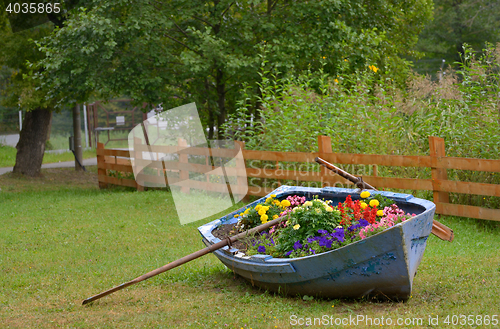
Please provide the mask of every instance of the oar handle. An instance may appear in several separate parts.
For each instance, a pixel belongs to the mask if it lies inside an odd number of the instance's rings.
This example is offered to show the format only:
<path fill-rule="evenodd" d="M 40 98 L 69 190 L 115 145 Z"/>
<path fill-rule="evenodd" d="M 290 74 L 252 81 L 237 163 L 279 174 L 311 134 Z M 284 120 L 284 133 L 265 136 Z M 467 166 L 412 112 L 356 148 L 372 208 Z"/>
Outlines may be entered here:
<path fill-rule="evenodd" d="M 315 157 L 315 161 L 321 165 L 332 171 L 355 184 L 358 188 L 363 189 L 369 189 L 376 190 L 375 188 L 362 180 L 362 178 L 358 177 L 355 176 L 339 168 L 323 159 L 319 157 Z"/>
<path fill-rule="evenodd" d="M 242 238 L 246 237 L 265 230 L 275 225 L 279 224 L 282 220 L 286 218 L 286 215 L 263 224 L 249 230 L 223 240 L 191 254 L 183 257 L 145 274 L 130 281 L 88 298 L 83 301 L 81 305 L 84 305 L 91 302 L 134 284 L 145 280 L 162 273 L 174 268 L 219 249 Z"/>

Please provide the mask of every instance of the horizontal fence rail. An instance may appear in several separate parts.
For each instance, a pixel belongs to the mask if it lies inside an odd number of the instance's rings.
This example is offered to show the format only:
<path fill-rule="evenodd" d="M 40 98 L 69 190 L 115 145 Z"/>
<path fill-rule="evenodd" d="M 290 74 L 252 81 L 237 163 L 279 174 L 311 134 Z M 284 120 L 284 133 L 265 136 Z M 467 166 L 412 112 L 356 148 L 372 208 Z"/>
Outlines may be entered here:
<path fill-rule="evenodd" d="M 321 186 L 352 185 L 352 183 L 322 167 L 317 171 L 309 170 L 318 156 L 331 163 L 349 165 L 365 165 L 371 168 L 369 175 L 362 175 L 364 181 L 378 188 L 432 191 L 437 214 L 457 216 L 500 221 L 500 209 L 494 209 L 450 203 L 448 193 L 454 193 L 500 197 L 500 185 L 494 184 L 447 180 L 447 169 L 492 172 L 500 172 L 500 160 L 450 157 L 445 156 L 444 139 L 436 137 L 429 137 L 430 155 L 426 156 L 359 154 L 333 153 L 330 138 L 326 136 L 318 136 L 318 152 L 285 152 L 246 150 L 243 142 L 238 142 L 246 161 L 254 160 L 267 162 L 263 168 L 253 168 L 225 167 L 226 174 L 235 178 L 239 185 L 231 185 L 234 190 L 241 192 L 247 181 L 242 181 L 245 173 L 251 183 L 254 179 L 277 180 L 279 185 L 284 180 L 299 182 L 315 182 Z M 178 154 L 178 161 L 145 160 L 135 156 L 136 165 L 150 168 L 150 173 L 143 175 L 142 180 L 163 185 L 170 183 L 181 184 L 184 192 L 189 193 L 190 189 L 200 189 L 208 191 L 223 191 L 225 182 L 212 182 L 209 173 L 218 167 L 209 164 L 207 149 L 198 147 L 188 147 L 185 141 L 180 140 L 177 146 L 159 146 L 137 145 L 134 151 L 136 155 L 145 152 L 156 153 L 156 159 L 160 159 L 166 154 Z M 103 144 L 99 142 L 97 150 L 99 187 L 103 188 L 110 184 L 133 187 L 139 190 L 145 189 L 134 179 L 129 150 L 105 149 Z M 398 167 L 412 167 L 431 168 L 431 179 L 388 177 L 377 176 L 377 166 Z M 247 195 L 263 196 L 275 189 L 274 187 L 248 186 Z M 211 149 L 211 156 L 230 158 L 234 157 L 236 151 L 229 149 Z M 298 170 L 283 169 L 285 163 L 299 163 Z M 172 178 L 168 181 L 165 174 L 167 171 L 177 173 L 179 178 Z M 201 163 L 189 162 L 188 155 L 203 159 Z M 206 176 L 202 181 L 192 179 L 191 175 Z"/>

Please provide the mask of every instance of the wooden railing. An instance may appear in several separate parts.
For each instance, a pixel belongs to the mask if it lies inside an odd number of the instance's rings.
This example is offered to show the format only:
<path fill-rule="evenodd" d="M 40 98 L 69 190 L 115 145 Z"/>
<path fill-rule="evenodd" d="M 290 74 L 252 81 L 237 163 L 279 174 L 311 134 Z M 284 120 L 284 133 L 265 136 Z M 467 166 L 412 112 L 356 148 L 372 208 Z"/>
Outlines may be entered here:
<path fill-rule="evenodd" d="M 447 180 L 447 169 L 466 170 L 488 172 L 500 172 L 500 160 L 493 160 L 469 158 L 447 157 L 445 154 L 444 139 L 436 137 L 429 137 L 430 156 L 381 155 L 333 153 L 330 138 L 325 136 L 318 136 L 318 152 L 311 153 L 297 152 L 281 152 L 248 150 L 244 149 L 244 143 L 239 143 L 243 150 L 243 156 L 246 161 L 253 160 L 270 161 L 274 163 L 273 168 L 246 168 L 246 174 L 248 178 L 256 178 L 278 180 L 292 180 L 296 182 L 316 182 L 322 186 L 330 186 L 352 184 L 322 167 L 320 171 L 290 170 L 282 169 L 280 162 L 293 163 L 313 163 L 315 157 L 319 156 L 329 162 L 336 164 L 344 164 L 367 165 L 372 167 L 370 175 L 363 175 L 363 180 L 379 189 L 383 188 L 413 190 L 422 190 L 433 191 L 433 200 L 436 205 L 436 213 L 440 214 L 500 221 L 500 209 L 493 209 L 475 206 L 449 203 L 449 193 L 456 193 L 500 197 L 500 185 L 493 184 Z M 129 157 L 129 152 L 124 150 L 104 149 L 104 144 L 99 144 L 97 149 L 99 186 L 104 187 L 109 184 L 135 187 L 139 190 L 143 189 L 133 178 L 133 171 Z M 377 166 L 404 167 L 422 167 L 431 169 L 431 179 L 384 177 L 378 176 Z M 184 158 L 185 165 L 168 168 L 162 167 L 161 162 L 156 163 L 158 174 L 164 181 L 164 170 L 176 170 L 180 172 L 180 179 L 189 180 L 189 172 L 207 172 L 214 168 L 208 165 L 208 158 L 205 165 L 201 164 L 188 164 L 188 157 Z M 271 192 L 275 188 L 258 186 L 248 186 L 248 195 L 262 196 Z M 209 182 L 207 176 L 207 182 L 203 184 L 196 182 L 186 184 L 188 193 L 190 188 L 198 188 L 212 190 L 217 190 L 217 184 Z M 188 154 L 202 155 L 207 153 L 195 148 L 183 148 L 183 155 Z M 169 153 L 181 149 L 174 146 L 169 150 L 159 147 L 153 147 L 152 152 Z M 110 171 L 123 173 L 132 177 L 113 177 L 109 175 Z M 237 182 L 244 184 L 240 176 Z M 238 176 L 237 170 L 230 174 Z"/>

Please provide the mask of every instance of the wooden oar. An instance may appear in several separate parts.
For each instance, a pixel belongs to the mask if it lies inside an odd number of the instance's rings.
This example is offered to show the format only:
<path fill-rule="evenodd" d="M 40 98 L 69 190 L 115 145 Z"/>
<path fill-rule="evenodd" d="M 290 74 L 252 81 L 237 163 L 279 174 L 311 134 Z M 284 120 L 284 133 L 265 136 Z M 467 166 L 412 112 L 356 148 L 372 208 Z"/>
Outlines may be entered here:
<path fill-rule="evenodd" d="M 226 239 L 198 251 L 167 264 L 150 272 L 136 278 L 130 281 L 88 298 L 83 301 L 82 306 L 105 296 L 132 285 L 145 280 L 193 260 L 223 247 L 229 245 L 242 238 L 249 236 L 267 229 L 281 222 L 286 217 L 284 216 L 278 218 L 256 227 L 231 237 L 227 237 Z"/>
<path fill-rule="evenodd" d="M 363 181 L 361 177 L 357 177 L 337 167 L 323 159 L 316 156 L 315 160 L 316 162 L 339 175 L 344 178 L 354 183 L 358 188 L 363 189 L 369 189 L 376 190 L 374 187 Z M 431 233 L 443 240 L 451 242 L 454 238 L 453 230 L 449 228 L 443 224 L 435 220 L 434 219 Z"/>

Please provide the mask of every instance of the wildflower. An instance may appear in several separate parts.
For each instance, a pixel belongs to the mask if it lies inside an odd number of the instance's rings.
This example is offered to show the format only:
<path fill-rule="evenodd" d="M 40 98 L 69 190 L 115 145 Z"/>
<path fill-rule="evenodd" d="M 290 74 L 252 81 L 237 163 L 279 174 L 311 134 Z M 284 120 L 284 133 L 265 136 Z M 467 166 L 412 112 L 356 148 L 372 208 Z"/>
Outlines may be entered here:
<path fill-rule="evenodd" d="M 250 210 L 250 208 L 247 208 L 244 212 L 244 214 L 248 214 Z"/>
<path fill-rule="evenodd" d="M 264 214 L 260 217 L 262 223 L 264 224 L 265 223 L 268 221 L 268 215 Z"/>
<path fill-rule="evenodd" d="M 364 202 L 361 202 L 360 205 L 361 209 L 365 209 L 368 205 Z"/>
<path fill-rule="evenodd" d="M 238 218 L 240 215 L 239 214 L 235 214 L 234 217 L 234 218 Z"/>
<path fill-rule="evenodd" d="M 271 202 L 272 198 L 270 197 L 266 199 L 265 202 L 266 203 L 267 203 Z"/>
<path fill-rule="evenodd" d="M 373 200 L 370 200 L 369 205 L 372 207 L 377 207 L 379 205 L 379 201 L 375 199 L 371 199 Z"/>
<path fill-rule="evenodd" d="M 291 205 L 290 201 L 285 199 L 286 200 L 282 200 L 281 202 L 281 206 L 285 207 L 289 207 Z"/>
<path fill-rule="evenodd" d="M 272 194 L 271 197 L 274 198 L 277 196 L 274 194 Z"/>
<path fill-rule="evenodd" d="M 360 197 L 363 198 L 368 198 L 370 196 L 370 192 L 368 191 L 363 191 L 362 193 L 361 191 Z"/>
<path fill-rule="evenodd" d="M 260 204 L 258 204 L 254 209 L 258 211 L 262 208 L 262 205 Z"/>
<path fill-rule="evenodd" d="M 276 219 L 280 217 L 277 215 L 273 215 L 273 219 Z"/>
<path fill-rule="evenodd" d="M 295 250 L 299 249 L 303 247 L 301 243 L 299 242 L 301 241 L 296 241 L 293 246 L 293 247 Z"/>
<path fill-rule="evenodd" d="M 384 215 L 383 210 L 378 210 L 377 212 L 377 216 L 381 216 L 380 217 Z"/>
<path fill-rule="evenodd" d="M 260 210 L 258 212 L 259 216 L 260 214 L 261 216 L 266 214 L 266 210 L 264 208 L 260 208 Z"/>
<path fill-rule="evenodd" d="M 258 252 L 261 253 L 265 253 L 266 251 L 266 250 L 265 246 L 259 246 L 257 249 Z"/>
<path fill-rule="evenodd" d="M 293 226 L 294 231 L 295 230 L 298 230 L 300 228 L 300 224 L 297 224 Z"/>
<path fill-rule="evenodd" d="M 338 79 L 334 79 L 334 82 L 338 84 L 339 83 Z"/>

